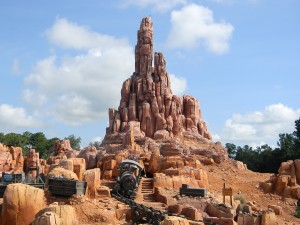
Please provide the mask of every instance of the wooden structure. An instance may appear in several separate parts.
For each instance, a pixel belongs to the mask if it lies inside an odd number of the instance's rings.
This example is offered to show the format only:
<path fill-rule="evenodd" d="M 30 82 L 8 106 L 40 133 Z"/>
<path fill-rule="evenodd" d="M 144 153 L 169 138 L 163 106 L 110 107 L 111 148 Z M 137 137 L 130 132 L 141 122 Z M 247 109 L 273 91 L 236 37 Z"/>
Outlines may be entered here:
<path fill-rule="evenodd" d="M 230 196 L 230 202 L 231 206 L 233 205 L 232 201 L 233 191 L 231 187 L 227 188 L 226 187 L 225 183 L 224 183 L 222 191 L 223 195 L 223 202 L 225 205 L 226 196 Z"/>

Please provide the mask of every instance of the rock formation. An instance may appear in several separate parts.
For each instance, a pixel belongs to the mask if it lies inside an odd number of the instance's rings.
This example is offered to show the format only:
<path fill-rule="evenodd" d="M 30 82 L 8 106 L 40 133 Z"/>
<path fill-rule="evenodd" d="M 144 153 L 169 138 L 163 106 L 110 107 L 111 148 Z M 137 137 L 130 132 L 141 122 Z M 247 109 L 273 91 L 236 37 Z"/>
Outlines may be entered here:
<path fill-rule="evenodd" d="M 59 164 L 60 160 L 62 159 L 71 158 L 75 158 L 77 155 L 78 153 L 79 152 L 71 148 L 70 141 L 65 139 L 66 140 L 59 140 L 54 143 L 54 150 L 48 161 L 48 164 Z"/>
<path fill-rule="evenodd" d="M 44 190 L 40 189 L 27 185 L 19 183 L 11 184 L 7 186 L 3 199 L 2 214 L 2 225 L 13 225 L 11 224 L 26 225 L 31 224 L 35 218 L 35 214 L 45 207 L 44 194 Z"/>
<path fill-rule="evenodd" d="M 262 189 L 267 193 L 272 193 L 283 196 L 284 197 L 291 197 L 296 199 L 300 199 L 300 159 L 295 159 L 297 160 L 290 160 L 286 162 L 282 162 L 280 167 L 278 171 L 280 173 L 277 175 L 275 174 L 271 176 L 269 180 L 265 182 L 262 182 L 259 184 Z"/>
<path fill-rule="evenodd" d="M 202 119 L 199 102 L 194 97 L 187 95 L 180 97 L 172 94 L 170 79 L 166 69 L 166 62 L 163 54 L 159 52 L 155 52 L 153 61 L 153 25 L 150 17 L 146 17 L 142 21 L 137 34 L 137 44 L 135 48 L 135 71 L 131 77 L 124 81 L 121 91 L 121 98 L 118 110 L 109 108 L 109 126 L 107 129 L 107 135 L 130 130 L 128 127 L 139 127 L 140 131 L 135 130 L 134 135 L 144 136 L 156 139 L 167 138 L 177 135 L 184 131 L 190 131 L 199 134 L 206 139 L 211 140 L 211 135 L 208 131 L 206 124 Z M 154 60 L 154 68 L 152 65 Z"/>
<path fill-rule="evenodd" d="M 19 147 L 7 146 L 0 143 L 0 176 L 2 176 L 2 172 L 17 173 L 19 173 L 23 171 L 24 158 L 22 154 L 22 148 Z"/>

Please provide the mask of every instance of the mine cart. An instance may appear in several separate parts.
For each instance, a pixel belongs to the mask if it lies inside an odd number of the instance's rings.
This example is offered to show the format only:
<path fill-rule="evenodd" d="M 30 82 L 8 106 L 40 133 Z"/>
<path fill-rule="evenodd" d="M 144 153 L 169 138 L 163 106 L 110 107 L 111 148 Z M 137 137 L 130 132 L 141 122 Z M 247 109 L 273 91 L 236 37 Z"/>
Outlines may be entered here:
<path fill-rule="evenodd" d="M 85 181 L 81 181 L 70 179 L 65 178 L 61 178 L 57 177 L 58 178 L 49 178 L 48 185 L 48 190 L 54 195 L 68 196 L 77 195 L 85 195 L 86 188 L 87 184 Z"/>
<path fill-rule="evenodd" d="M 14 174 L 2 172 L 2 179 L 0 185 L 0 197 L 2 198 L 6 189 L 7 185 L 11 184 L 12 183 L 21 183 L 36 187 L 37 188 L 44 189 L 45 185 L 44 180 L 44 174 L 39 174 L 39 168 L 38 166 L 36 167 L 29 167 L 25 176 L 24 172 Z M 33 178 L 30 174 L 31 171 L 36 171 L 36 176 L 34 177 Z"/>
<path fill-rule="evenodd" d="M 197 196 L 202 197 L 206 197 L 206 188 L 188 188 L 190 187 L 186 184 L 182 184 L 182 186 L 179 191 L 180 195 L 190 196 L 197 197 Z"/>

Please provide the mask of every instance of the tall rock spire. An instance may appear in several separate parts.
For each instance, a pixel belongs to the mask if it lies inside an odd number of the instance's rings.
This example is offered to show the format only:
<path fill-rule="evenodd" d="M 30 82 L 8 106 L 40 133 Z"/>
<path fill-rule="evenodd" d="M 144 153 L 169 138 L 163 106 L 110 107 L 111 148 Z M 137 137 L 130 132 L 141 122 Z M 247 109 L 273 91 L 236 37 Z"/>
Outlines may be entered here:
<path fill-rule="evenodd" d="M 147 136 L 155 139 L 162 138 L 170 138 L 183 132 L 188 131 L 196 134 L 200 134 L 203 138 L 211 140 L 211 136 L 207 129 L 206 124 L 202 119 L 198 100 L 191 96 L 187 95 L 180 97 L 172 94 L 170 79 L 166 69 L 166 62 L 162 53 L 158 52 L 154 52 L 154 67 L 152 66 L 153 62 L 153 26 L 150 16 L 142 19 L 141 25 L 137 33 L 137 44 L 135 48 L 135 71 L 131 77 L 124 81 L 121 91 L 121 98 L 118 110 L 113 109 L 109 109 L 109 126 L 107 129 L 107 135 L 134 130 L 135 135 Z"/>
<path fill-rule="evenodd" d="M 137 44 L 135 48 L 135 72 L 140 75 L 145 77 L 147 76 L 151 76 L 152 70 L 153 48 L 153 24 L 151 20 L 151 17 L 145 17 L 144 19 L 143 17 L 141 24 L 140 23 L 140 28 L 137 33 Z"/>

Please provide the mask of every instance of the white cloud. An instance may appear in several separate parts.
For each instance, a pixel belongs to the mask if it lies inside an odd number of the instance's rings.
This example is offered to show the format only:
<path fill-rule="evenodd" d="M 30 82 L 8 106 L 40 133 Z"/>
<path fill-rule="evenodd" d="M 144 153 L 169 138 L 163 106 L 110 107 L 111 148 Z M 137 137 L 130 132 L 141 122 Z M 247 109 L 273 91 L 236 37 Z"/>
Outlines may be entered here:
<path fill-rule="evenodd" d="M 14 59 L 12 63 L 11 70 L 12 73 L 16 75 L 19 75 L 21 72 L 19 61 L 18 59 Z"/>
<path fill-rule="evenodd" d="M 30 128 L 35 127 L 39 127 L 42 125 L 41 124 L 38 120 L 31 116 L 27 115 L 26 110 L 23 108 L 19 107 L 15 107 L 11 105 L 5 104 L 1 104 L 0 107 L 0 121 L 1 127 L 2 129 L 7 128 L 9 128 L 9 130 L 12 130 L 17 127 L 25 127 Z"/>
<path fill-rule="evenodd" d="M 100 142 L 104 139 L 100 136 L 95 136 L 97 137 L 92 138 L 91 142 L 97 142 L 95 141 Z"/>
<path fill-rule="evenodd" d="M 213 16 L 213 12 L 209 9 L 200 5 L 194 4 L 189 5 L 185 6 L 180 10 L 176 10 L 172 11 L 171 16 L 171 20 L 172 26 L 171 31 L 168 38 L 169 47 L 174 48 L 185 48 L 189 49 L 202 45 L 206 47 L 210 51 L 217 54 L 223 54 L 229 50 L 229 41 L 231 37 L 234 27 L 230 24 L 223 21 L 219 22 L 215 22 Z"/>
<path fill-rule="evenodd" d="M 33 106 L 37 110 L 42 111 L 49 116 L 50 115 L 61 122 L 72 125 L 78 125 L 106 117 L 108 108 L 117 106 L 119 102 L 122 82 L 128 78 L 134 70 L 134 61 L 133 48 L 124 40 L 90 31 L 83 27 L 70 22 L 65 19 L 60 19 L 55 22 L 52 28 L 47 30 L 47 36 L 50 42 L 62 47 L 74 49 L 81 51 L 77 55 L 61 58 L 54 55 L 37 62 L 32 72 L 25 79 L 26 89 L 24 92 L 24 99 Z"/>
<path fill-rule="evenodd" d="M 234 114 L 231 118 L 226 120 L 225 125 L 224 131 L 220 136 L 223 142 L 236 142 L 250 145 L 254 146 L 263 143 L 267 143 L 271 142 L 274 144 L 278 139 L 278 134 L 283 133 L 292 133 L 294 130 L 294 121 L 300 117 L 300 109 L 293 109 L 280 103 L 267 106 L 261 111 L 257 111 L 245 114 Z"/>
<path fill-rule="evenodd" d="M 172 91 L 174 95 L 180 95 L 184 93 L 184 92 L 187 88 L 187 84 L 186 79 L 182 77 L 178 77 L 173 74 L 170 74 L 169 76 L 171 81 L 171 85 Z"/>
<path fill-rule="evenodd" d="M 107 118 L 108 112 L 108 108 L 113 107 L 117 108 L 120 100 L 120 92 L 123 81 L 130 77 L 134 70 L 134 58 L 133 49 L 128 43 L 123 40 L 94 32 L 63 19 L 58 19 L 55 23 L 52 28 L 47 30 L 47 36 L 50 42 L 62 47 L 81 50 L 77 55 L 61 58 L 54 55 L 37 62 L 32 71 L 25 79 L 26 88 L 23 95 L 24 100 L 31 105 L 32 109 L 51 118 L 56 122 L 62 122 L 69 125 L 80 125 L 85 123 Z M 175 93 L 179 93 L 184 91 L 186 87 L 186 83 L 185 79 L 171 75 L 172 85 Z M 66 34 L 65 36 L 59 33 L 69 31 L 72 35 Z M 105 40 L 100 37 L 105 36 Z"/>
<path fill-rule="evenodd" d="M 137 6 L 141 8 L 147 8 L 149 7 L 156 11 L 163 12 L 171 9 L 177 6 L 178 5 L 183 5 L 187 3 L 187 0 L 163 0 L 165 1 L 157 0 L 124 0 L 122 4 L 123 6 L 127 7 L 131 5 Z"/>
<path fill-rule="evenodd" d="M 101 47 L 101 50 L 109 50 L 113 45 L 116 49 L 120 48 L 122 49 L 128 47 L 127 39 L 119 39 L 105 34 L 101 34 L 96 32 L 91 31 L 86 27 L 78 25 L 69 21 L 65 19 L 61 18 L 56 20 L 53 26 L 45 32 L 46 36 L 50 42 L 61 47 L 67 48 L 88 50 L 87 49 L 97 48 Z"/>

